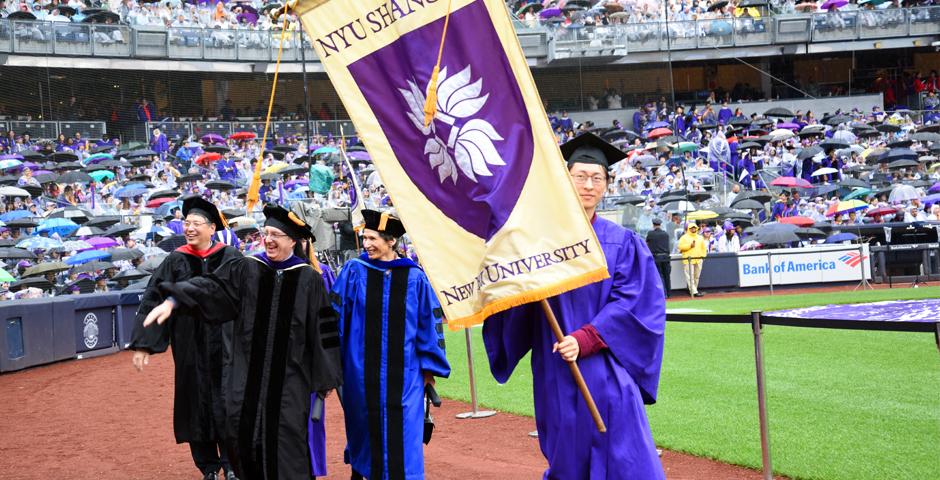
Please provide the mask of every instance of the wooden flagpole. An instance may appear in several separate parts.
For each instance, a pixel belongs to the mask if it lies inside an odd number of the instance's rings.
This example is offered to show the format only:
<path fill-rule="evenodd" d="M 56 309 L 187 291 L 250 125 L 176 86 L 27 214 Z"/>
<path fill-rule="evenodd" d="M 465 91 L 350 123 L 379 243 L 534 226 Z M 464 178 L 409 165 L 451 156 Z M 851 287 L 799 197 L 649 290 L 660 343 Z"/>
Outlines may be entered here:
<path fill-rule="evenodd" d="M 593 418 L 599 432 L 606 433 L 606 426 L 600 414 L 576 362 L 568 362 L 569 367 L 574 380 L 578 387 Z M 565 336 L 551 307 L 547 300 L 544 299 L 540 301 L 541 306 L 558 342 L 561 342 Z"/>

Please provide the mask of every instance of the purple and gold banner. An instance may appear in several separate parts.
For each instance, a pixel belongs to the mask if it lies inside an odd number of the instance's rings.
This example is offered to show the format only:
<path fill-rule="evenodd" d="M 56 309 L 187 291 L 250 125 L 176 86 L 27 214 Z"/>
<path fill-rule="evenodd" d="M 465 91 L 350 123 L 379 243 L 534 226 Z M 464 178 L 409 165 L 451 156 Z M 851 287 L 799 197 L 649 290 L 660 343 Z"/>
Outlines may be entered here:
<path fill-rule="evenodd" d="M 607 277 L 606 261 L 569 178 L 503 0 L 452 0 L 437 85 L 437 111 L 427 127 L 424 108 L 448 12 L 448 0 L 302 0 L 296 9 L 319 57 L 382 177 L 452 327 L 463 327 L 482 322 L 488 315 L 524 303 L 539 300 Z"/>

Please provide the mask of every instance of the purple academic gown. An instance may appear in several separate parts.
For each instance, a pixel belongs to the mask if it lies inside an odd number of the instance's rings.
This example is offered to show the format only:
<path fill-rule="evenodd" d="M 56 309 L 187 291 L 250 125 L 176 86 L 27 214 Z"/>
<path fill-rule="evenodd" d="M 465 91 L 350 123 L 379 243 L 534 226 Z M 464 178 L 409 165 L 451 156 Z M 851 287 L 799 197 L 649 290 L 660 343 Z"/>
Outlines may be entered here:
<path fill-rule="evenodd" d="M 663 288 L 652 257 L 644 241 L 633 233 L 607 220 L 595 218 L 593 225 L 606 257 L 611 278 L 560 295 L 549 300 L 564 332 L 569 333 L 587 324 L 592 324 L 609 348 L 577 361 L 608 430 L 606 434 L 599 433 L 564 360 L 551 352 L 555 339 L 538 304 L 527 304 L 492 316 L 484 323 L 483 334 L 492 373 L 498 382 L 505 383 L 521 358 L 531 350 L 535 414 L 541 449 L 549 464 L 543 478 L 565 480 L 665 479 L 643 405 L 655 403 L 662 360 L 665 323 L 665 305 Z"/>
<path fill-rule="evenodd" d="M 326 451 L 325 440 L 325 418 L 326 414 L 324 406 L 320 422 L 314 422 L 311 417 L 313 412 L 308 417 L 308 442 L 310 453 L 312 472 L 313 477 L 322 477 L 327 475 Z M 335 275 L 331 268 L 327 265 L 320 263 L 320 266 L 324 283 L 328 291 L 332 291 L 332 288 L 335 281 Z M 311 408 L 312 410 L 317 393 L 311 394 Z"/>

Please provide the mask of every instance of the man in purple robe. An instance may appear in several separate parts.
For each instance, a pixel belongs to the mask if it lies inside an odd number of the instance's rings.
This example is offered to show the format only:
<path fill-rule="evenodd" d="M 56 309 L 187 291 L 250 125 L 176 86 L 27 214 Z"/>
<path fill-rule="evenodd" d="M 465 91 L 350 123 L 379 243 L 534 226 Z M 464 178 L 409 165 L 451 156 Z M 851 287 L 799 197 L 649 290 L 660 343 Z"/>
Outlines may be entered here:
<path fill-rule="evenodd" d="M 655 403 L 661 367 L 665 324 L 665 304 L 663 288 L 652 256 L 642 238 L 614 223 L 596 216 L 595 211 L 607 188 L 609 164 L 622 160 L 625 154 L 592 134 L 584 134 L 561 147 L 580 198 L 606 256 L 610 278 L 551 298 L 549 302 L 567 336 L 557 342 L 538 304 L 527 304 L 492 316 L 484 323 L 483 334 L 492 373 L 498 382 L 506 382 L 520 360 L 531 350 L 535 413 L 541 449 L 549 464 L 543 478 L 568 480 L 629 479 L 665 479 L 643 405 Z M 599 433 L 571 375 L 567 363 L 577 361 L 608 430 Z"/>

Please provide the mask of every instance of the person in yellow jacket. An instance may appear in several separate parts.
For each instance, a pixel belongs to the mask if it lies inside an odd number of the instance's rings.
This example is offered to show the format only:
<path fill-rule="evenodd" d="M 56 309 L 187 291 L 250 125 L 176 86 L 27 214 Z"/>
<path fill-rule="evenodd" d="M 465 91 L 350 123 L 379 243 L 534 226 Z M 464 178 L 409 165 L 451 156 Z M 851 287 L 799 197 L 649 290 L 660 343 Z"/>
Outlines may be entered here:
<path fill-rule="evenodd" d="M 687 230 L 680 238 L 678 244 L 678 249 L 683 257 L 683 265 L 689 291 L 692 296 L 699 297 L 705 295 L 698 291 L 698 286 L 704 259 L 707 254 L 707 243 L 703 237 L 699 234 L 699 229 L 694 221 L 690 221 L 687 226 Z"/>

